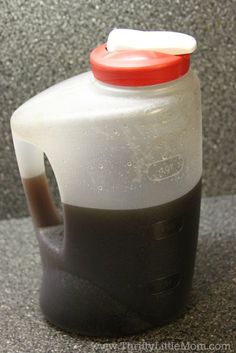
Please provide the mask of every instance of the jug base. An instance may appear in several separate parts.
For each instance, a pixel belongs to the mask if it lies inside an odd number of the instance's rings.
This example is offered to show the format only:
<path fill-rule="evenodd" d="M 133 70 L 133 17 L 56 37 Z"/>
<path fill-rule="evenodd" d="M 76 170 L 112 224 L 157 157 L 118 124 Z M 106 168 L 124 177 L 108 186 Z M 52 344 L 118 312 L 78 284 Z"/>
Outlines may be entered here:
<path fill-rule="evenodd" d="M 160 322 L 155 325 L 149 327 L 143 328 L 138 328 L 135 330 L 128 332 L 122 330 L 118 332 L 114 332 L 110 330 L 100 332 L 96 331 L 88 331 L 78 327 L 79 328 L 72 328 L 56 322 L 50 318 L 46 315 L 42 308 L 41 309 L 42 313 L 47 324 L 53 327 L 58 330 L 60 330 L 69 334 L 70 335 L 74 335 L 86 337 L 97 338 L 113 338 L 130 337 L 136 335 L 143 334 L 147 334 L 171 323 L 177 320 L 181 317 L 182 317 L 182 310 L 171 317 Z"/>
<path fill-rule="evenodd" d="M 94 337 L 115 337 L 132 335 L 152 329 L 165 324 L 175 319 L 185 306 L 191 287 L 197 243 L 201 188 L 200 181 L 189 193 L 170 203 L 155 207 L 139 210 L 107 210 L 80 208 L 74 206 L 64 205 L 65 229 L 61 228 L 45 229 L 38 232 L 38 237 L 44 269 L 40 299 L 41 307 L 45 316 L 50 322 L 66 331 Z"/>
<path fill-rule="evenodd" d="M 163 312 L 161 307 L 159 315 L 156 311 L 156 318 L 146 315 L 144 316 L 131 310 L 125 305 L 112 298 L 110 295 L 86 280 L 79 278 L 63 271 L 55 271 L 49 278 L 48 273 L 44 276 L 40 299 L 40 306 L 46 320 L 63 331 L 84 336 L 97 337 L 116 337 L 129 336 L 145 332 L 167 324 L 176 319 L 183 310 L 187 301 L 186 294 L 183 298 L 181 305 L 176 306 L 172 299 L 167 307 L 168 312 Z M 63 278 L 67 285 L 63 288 L 61 285 Z"/>

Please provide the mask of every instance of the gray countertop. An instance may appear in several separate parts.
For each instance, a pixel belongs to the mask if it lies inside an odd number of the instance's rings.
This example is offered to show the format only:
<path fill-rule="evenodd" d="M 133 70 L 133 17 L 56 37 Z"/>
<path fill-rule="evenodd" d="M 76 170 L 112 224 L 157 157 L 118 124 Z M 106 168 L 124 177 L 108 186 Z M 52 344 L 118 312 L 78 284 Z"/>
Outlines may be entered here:
<path fill-rule="evenodd" d="M 192 294 L 185 312 L 175 321 L 168 325 L 142 335 L 116 339 L 93 339 L 79 336 L 71 335 L 57 329 L 46 322 L 41 314 L 38 302 L 41 271 L 39 252 L 36 239 L 33 233 L 33 228 L 29 218 L 15 219 L 0 222 L 0 281 L 1 285 L 0 296 L 0 353 L 23 353 L 86 352 L 157 352 L 160 347 L 162 352 L 182 352 L 181 344 L 188 348 L 185 352 L 205 351 L 199 344 L 209 348 L 210 343 L 216 346 L 209 351 L 230 352 L 235 350 L 236 310 L 236 216 L 236 196 L 226 196 L 203 199 L 202 206 L 200 233 Z M 174 344 L 178 344 L 174 349 Z"/>

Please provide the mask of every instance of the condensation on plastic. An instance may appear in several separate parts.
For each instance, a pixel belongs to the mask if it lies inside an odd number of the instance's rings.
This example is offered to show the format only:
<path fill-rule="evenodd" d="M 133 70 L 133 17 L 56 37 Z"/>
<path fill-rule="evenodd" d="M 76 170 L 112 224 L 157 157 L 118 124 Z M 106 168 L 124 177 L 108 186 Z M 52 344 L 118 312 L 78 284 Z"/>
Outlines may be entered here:
<path fill-rule="evenodd" d="M 52 87 L 23 104 L 13 115 L 11 121 L 13 136 L 20 173 L 23 178 L 31 178 L 44 173 L 43 152 L 47 155 L 56 176 L 62 202 L 76 206 L 109 209 L 134 209 L 160 205 L 180 197 L 192 189 L 200 179 L 202 172 L 202 153 L 201 110 L 199 81 L 195 73 L 191 71 L 180 79 L 164 84 L 134 88 L 115 87 L 97 81 L 90 72 L 79 75 Z"/>

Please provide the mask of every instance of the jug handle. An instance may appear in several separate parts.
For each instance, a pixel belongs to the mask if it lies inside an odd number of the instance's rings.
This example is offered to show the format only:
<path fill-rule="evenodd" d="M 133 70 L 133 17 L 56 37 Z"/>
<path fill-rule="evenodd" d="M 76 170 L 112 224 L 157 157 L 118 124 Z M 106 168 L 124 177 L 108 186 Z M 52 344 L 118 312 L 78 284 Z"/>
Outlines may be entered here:
<path fill-rule="evenodd" d="M 54 203 L 51 192 L 49 188 L 45 171 L 44 158 L 44 152 L 37 146 L 24 140 L 19 138 L 13 133 L 13 141 L 18 165 L 27 201 L 28 207 L 32 217 L 34 225 L 39 228 L 57 225 L 62 223 L 60 215 Z"/>

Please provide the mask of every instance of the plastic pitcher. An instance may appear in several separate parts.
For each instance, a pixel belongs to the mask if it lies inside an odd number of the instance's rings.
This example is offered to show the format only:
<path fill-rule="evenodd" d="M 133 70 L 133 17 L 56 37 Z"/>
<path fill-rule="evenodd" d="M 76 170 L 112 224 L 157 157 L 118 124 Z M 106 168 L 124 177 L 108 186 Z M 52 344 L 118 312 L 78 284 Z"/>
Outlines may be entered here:
<path fill-rule="evenodd" d="M 92 71 L 84 73 L 51 87 L 25 103 L 14 112 L 11 121 L 13 139 L 21 177 L 39 243 L 43 267 L 43 275 L 40 296 L 40 305 L 45 316 L 49 321 L 66 330 L 92 336 L 116 336 L 132 334 L 156 327 L 172 320 L 185 306 L 191 287 L 197 243 L 201 192 L 202 158 L 202 138 L 200 88 L 197 76 L 190 68 L 190 54 L 197 47 L 194 38 L 184 34 L 169 32 L 145 32 L 120 29 L 111 31 L 106 44 L 102 44 L 93 50 L 90 57 Z M 44 166 L 44 153 L 50 162 L 58 185 L 63 211 L 62 217 L 54 205 L 48 186 Z"/>

